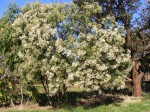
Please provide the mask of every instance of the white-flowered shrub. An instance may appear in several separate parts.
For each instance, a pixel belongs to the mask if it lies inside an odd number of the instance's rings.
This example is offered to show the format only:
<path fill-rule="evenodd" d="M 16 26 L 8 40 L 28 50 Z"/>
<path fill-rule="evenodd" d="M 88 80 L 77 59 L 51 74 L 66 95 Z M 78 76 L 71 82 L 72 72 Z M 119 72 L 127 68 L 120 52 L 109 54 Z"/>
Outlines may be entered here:
<path fill-rule="evenodd" d="M 122 36 L 121 27 L 118 26 L 113 17 L 102 18 L 98 22 L 92 15 L 98 14 L 102 11 L 101 7 L 96 3 L 86 4 L 82 9 L 72 3 L 70 4 L 50 4 L 32 3 L 34 4 L 27 5 L 23 7 L 22 12 L 14 22 L 13 26 L 16 31 L 15 38 L 19 38 L 21 41 L 21 47 L 18 53 L 18 55 L 22 61 L 16 67 L 16 71 L 30 81 L 40 76 L 46 76 L 48 80 L 48 84 L 50 95 L 54 95 L 63 89 L 65 85 L 66 88 L 72 85 L 76 86 L 86 91 L 99 91 L 105 89 L 112 89 L 116 88 L 119 89 L 124 87 L 124 80 L 126 76 L 129 72 L 131 67 L 130 55 L 125 53 L 123 47 L 125 40 Z M 109 23 L 108 27 L 104 26 Z"/>

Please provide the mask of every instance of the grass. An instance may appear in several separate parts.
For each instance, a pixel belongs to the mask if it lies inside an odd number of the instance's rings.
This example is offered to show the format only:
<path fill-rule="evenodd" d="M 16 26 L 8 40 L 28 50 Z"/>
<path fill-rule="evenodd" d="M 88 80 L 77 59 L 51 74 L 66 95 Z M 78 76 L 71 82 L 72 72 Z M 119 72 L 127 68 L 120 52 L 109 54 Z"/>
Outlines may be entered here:
<path fill-rule="evenodd" d="M 142 98 L 138 98 L 128 97 L 124 102 L 120 103 L 114 103 L 106 105 L 101 105 L 94 107 L 90 107 L 86 106 L 88 107 L 83 106 L 73 107 L 69 107 L 67 104 L 60 108 L 52 109 L 47 108 L 49 107 L 44 107 L 31 110 L 32 109 L 28 109 L 22 108 L 24 109 L 18 108 L 20 109 L 7 110 L 3 112 L 150 112 L 150 93 L 146 93 L 148 94 L 143 94 L 143 97 Z"/>

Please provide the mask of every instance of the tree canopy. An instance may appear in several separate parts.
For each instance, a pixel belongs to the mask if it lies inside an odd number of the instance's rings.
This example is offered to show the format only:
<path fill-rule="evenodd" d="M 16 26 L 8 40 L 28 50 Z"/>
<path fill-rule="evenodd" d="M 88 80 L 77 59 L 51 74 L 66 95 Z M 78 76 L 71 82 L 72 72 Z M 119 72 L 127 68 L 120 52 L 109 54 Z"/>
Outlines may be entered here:
<path fill-rule="evenodd" d="M 40 3 L 34 3 L 28 6 L 23 7 L 22 12 L 15 20 L 12 25 L 15 31 L 12 37 L 15 41 L 20 40 L 20 44 L 19 49 L 17 47 L 17 55 L 21 61 L 15 65 L 15 71 L 22 76 L 24 76 L 26 80 L 31 81 L 37 78 L 42 76 L 47 77 L 48 83 L 48 88 L 51 95 L 54 95 L 58 92 L 65 86 L 66 88 L 73 84 L 85 91 L 94 91 L 106 89 L 112 89 L 117 88 L 119 89 L 124 87 L 124 80 L 131 68 L 130 55 L 125 53 L 125 51 L 122 46 L 125 42 L 125 38 L 121 36 L 124 32 L 122 31 L 123 27 L 118 25 L 113 17 L 109 16 L 102 18 L 101 24 L 97 24 L 92 16 L 95 14 L 102 13 L 102 9 L 96 1 L 92 3 L 88 3 L 81 8 L 76 5 L 72 3 L 71 5 L 65 4 L 49 4 L 45 5 Z M 106 28 L 101 27 L 108 23 L 108 20 L 110 25 Z"/>

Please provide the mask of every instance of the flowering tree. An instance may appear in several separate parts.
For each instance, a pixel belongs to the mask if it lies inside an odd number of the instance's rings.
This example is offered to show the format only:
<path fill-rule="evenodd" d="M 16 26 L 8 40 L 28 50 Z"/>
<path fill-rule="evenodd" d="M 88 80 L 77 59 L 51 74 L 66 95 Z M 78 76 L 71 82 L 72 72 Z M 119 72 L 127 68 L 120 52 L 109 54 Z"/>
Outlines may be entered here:
<path fill-rule="evenodd" d="M 24 77 L 25 80 L 30 81 L 34 80 L 39 78 L 44 86 L 45 90 L 48 95 L 52 96 L 58 94 L 63 95 L 67 88 L 72 85 L 79 87 L 85 91 L 100 91 L 104 89 L 113 89 L 115 88 L 120 89 L 124 87 L 124 80 L 131 68 L 130 55 L 125 53 L 124 49 L 122 48 L 125 41 L 122 35 L 123 33 L 123 27 L 120 26 L 115 22 L 113 17 L 109 16 L 107 18 L 103 18 L 99 20 L 99 24 L 97 24 L 96 20 L 93 16 L 94 14 L 101 13 L 102 10 L 98 3 L 94 2 L 89 4 L 88 3 L 81 8 L 72 3 L 70 4 L 42 4 L 37 2 L 32 4 L 24 6 L 22 9 L 22 12 L 14 22 L 12 27 L 16 30 L 13 36 L 16 39 L 20 38 L 21 45 L 18 51 L 18 55 L 21 61 L 20 63 L 16 64 L 15 68 L 17 73 Z"/>

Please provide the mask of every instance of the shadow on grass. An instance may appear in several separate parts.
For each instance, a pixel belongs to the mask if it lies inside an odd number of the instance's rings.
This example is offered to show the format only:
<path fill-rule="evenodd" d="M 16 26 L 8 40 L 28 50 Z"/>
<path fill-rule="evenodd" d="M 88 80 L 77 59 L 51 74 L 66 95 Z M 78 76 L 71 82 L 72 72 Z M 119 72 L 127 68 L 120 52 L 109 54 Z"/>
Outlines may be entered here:
<path fill-rule="evenodd" d="M 59 101 L 57 97 L 55 97 L 55 96 L 51 98 L 52 104 L 53 107 L 56 108 L 63 108 L 68 109 L 76 107 L 81 106 L 85 108 L 91 108 L 96 107 L 102 105 L 107 105 L 111 104 L 120 103 L 123 101 L 123 98 L 120 98 L 119 95 L 113 95 L 112 93 L 108 93 L 104 95 L 101 95 L 96 92 L 90 92 L 92 93 L 84 92 L 67 92 L 65 97 L 60 100 Z M 35 98 L 35 99 L 30 98 L 29 101 L 30 102 L 38 103 L 39 106 L 48 106 L 48 102 L 47 97 L 44 93 L 39 93 Z M 15 105 L 20 105 L 20 100 L 21 100 L 19 96 L 18 98 L 18 95 L 16 95 L 13 100 Z M 26 100 L 30 97 L 28 95 L 24 94 L 24 102 L 23 102 L 24 104 L 28 101 Z M 0 107 L 6 107 L 10 106 L 10 102 L 6 103 L 4 105 L 0 105 Z"/>
<path fill-rule="evenodd" d="M 120 103 L 123 102 L 123 98 L 120 98 L 119 96 L 108 94 L 110 95 L 106 94 L 108 95 L 102 95 L 95 93 L 78 92 L 67 92 L 67 99 L 62 101 L 55 101 L 55 98 L 52 98 L 53 104 L 52 106 L 56 108 L 74 109 L 72 108 L 79 106 L 85 107 L 84 108 L 86 109 L 96 107 L 102 105 L 107 105 L 116 103 Z M 48 104 L 47 100 L 46 95 L 42 94 L 40 94 L 36 101 L 38 102 L 39 106 L 47 106 Z"/>
<path fill-rule="evenodd" d="M 123 100 L 123 98 L 118 97 L 120 96 L 110 95 L 104 95 L 89 93 L 85 93 L 82 95 L 78 95 L 80 96 L 80 100 L 79 97 L 73 97 L 68 98 L 69 102 L 71 106 L 83 106 L 85 108 L 89 108 L 96 107 L 102 105 L 108 105 L 114 103 L 121 103 Z M 77 93 L 73 94 L 76 96 Z M 69 93 L 72 94 L 74 93 Z M 69 97 L 69 95 L 67 96 Z"/>
<path fill-rule="evenodd" d="M 105 95 L 97 94 L 99 93 L 95 92 L 90 93 L 86 92 L 70 91 L 66 93 L 67 95 L 65 96 L 68 96 L 64 98 L 60 101 L 57 100 L 57 97 L 55 97 L 51 98 L 52 103 L 53 102 L 52 106 L 56 108 L 70 108 L 79 106 L 83 106 L 85 108 L 91 108 L 96 107 L 102 105 L 116 104 L 117 107 L 117 103 L 119 103 L 123 102 L 124 99 L 119 97 L 121 95 L 126 95 L 131 96 L 132 94 L 132 90 L 130 86 L 130 89 L 128 85 L 128 88 L 120 90 L 115 90 L 111 91 L 111 90 L 104 91 Z M 47 98 L 45 94 L 40 94 L 36 97 L 36 101 L 39 105 L 40 106 L 48 106 L 48 103 Z M 150 90 L 146 88 L 146 90 L 147 90 L 149 91 Z M 148 87 L 150 86 L 145 86 Z"/>

